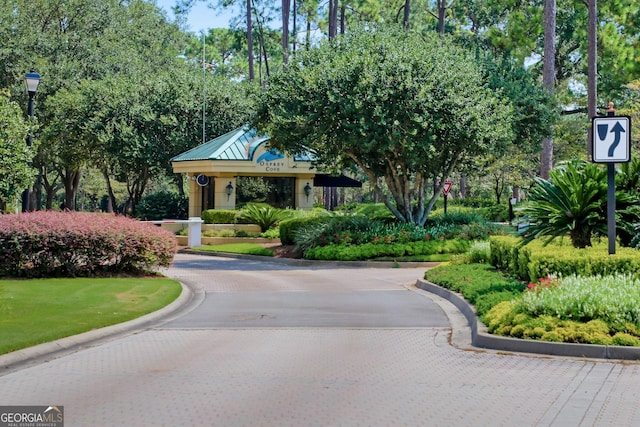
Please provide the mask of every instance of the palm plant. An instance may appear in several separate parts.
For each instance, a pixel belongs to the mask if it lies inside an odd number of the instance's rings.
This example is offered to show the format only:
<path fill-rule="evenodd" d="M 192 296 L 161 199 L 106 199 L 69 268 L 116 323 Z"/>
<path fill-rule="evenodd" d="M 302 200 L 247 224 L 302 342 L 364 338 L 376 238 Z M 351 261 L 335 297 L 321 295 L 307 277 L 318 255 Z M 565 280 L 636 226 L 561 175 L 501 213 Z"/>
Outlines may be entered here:
<path fill-rule="evenodd" d="M 568 234 L 574 247 L 579 248 L 584 248 L 591 245 L 591 238 L 598 234 L 606 235 L 607 231 L 606 206 L 607 194 L 607 174 L 604 168 L 579 160 L 572 160 L 552 170 L 548 181 L 537 177 L 535 183 L 529 194 L 529 203 L 520 210 L 535 223 L 525 232 L 523 245 L 537 238 L 547 237 L 545 244 L 559 237 L 563 237 Z"/>
<path fill-rule="evenodd" d="M 640 226 L 639 222 L 640 218 L 640 158 L 634 156 L 630 162 L 621 164 L 616 177 L 616 209 L 620 224 L 617 234 L 620 241 L 621 245 L 636 247 L 640 239 Z"/>
<path fill-rule="evenodd" d="M 247 204 L 240 213 L 240 217 L 243 219 L 260 226 L 262 232 L 264 232 L 283 219 L 289 218 L 293 215 L 293 211 L 275 208 L 268 205 L 254 204 Z"/>

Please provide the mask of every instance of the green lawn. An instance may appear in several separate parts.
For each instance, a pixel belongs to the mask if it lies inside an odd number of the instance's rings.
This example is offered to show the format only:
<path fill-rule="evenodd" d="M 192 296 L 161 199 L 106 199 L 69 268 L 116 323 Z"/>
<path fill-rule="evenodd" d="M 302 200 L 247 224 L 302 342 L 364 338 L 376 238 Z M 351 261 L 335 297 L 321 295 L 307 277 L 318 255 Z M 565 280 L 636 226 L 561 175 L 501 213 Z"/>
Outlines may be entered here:
<path fill-rule="evenodd" d="M 273 251 L 259 244 L 253 243 L 230 243 L 228 244 L 206 245 L 193 248 L 195 250 L 203 251 L 220 252 L 240 254 L 245 254 L 265 256 L 273 256 Z"/>
<path fill-rule="evenodd" d="M 181 285 L 176 281 L 164 278 L 65 278 L 59 279 L 15 280 L 0 280 L 0 355 L 31 346 L 133 319 L 162 308 L 177 298 L 181 292 Z"/>

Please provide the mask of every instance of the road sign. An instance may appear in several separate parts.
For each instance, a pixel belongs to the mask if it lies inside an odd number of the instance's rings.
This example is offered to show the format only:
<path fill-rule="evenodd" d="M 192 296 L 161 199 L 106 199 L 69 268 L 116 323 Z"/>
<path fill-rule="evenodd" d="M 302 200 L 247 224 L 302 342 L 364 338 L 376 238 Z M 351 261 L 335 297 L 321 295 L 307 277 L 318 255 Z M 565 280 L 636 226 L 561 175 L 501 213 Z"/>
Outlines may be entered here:
<path fill-rule="evenodd" d="M 629 162 L 631 157 L 630 153 L 631 129 L 630 117 L 625 116 L 593 117 L 592 124 L 593 133 L 592 144 L 593 162 L 598 163 L 622 163 Z"/>
<path fill-rule="evenodd" d="M 451 188 L 452 184 L 452 182 L 450 181 L 445 181 L 442 191 L 445 196 L 448 195 L 449 192 Z"/>

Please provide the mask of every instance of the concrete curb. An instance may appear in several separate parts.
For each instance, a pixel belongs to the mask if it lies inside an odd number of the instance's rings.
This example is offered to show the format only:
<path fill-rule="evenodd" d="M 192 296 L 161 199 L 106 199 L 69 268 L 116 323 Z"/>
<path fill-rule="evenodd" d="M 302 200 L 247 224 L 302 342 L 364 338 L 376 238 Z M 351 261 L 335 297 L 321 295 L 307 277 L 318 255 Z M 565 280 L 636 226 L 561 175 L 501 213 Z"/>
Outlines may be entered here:
<path fill-rule="evenodd" d="M 65 354 L 96 345 L 101 342 L 143 330 L 159 321 L 176 313 L 188 305 L 193 298 L 194 292 L 182 283 L 182 292 L 172 303 L 156 311 L 135 319 L 121 323 L 63 338 L 50 342 L 44 343 L 5 354 L 0 356 L 0 375 L 5 374 L 16 368 L 43 362 Z"/>
<path fill-rule="evenodd" d="M 611 346 L 547 342 L 506 337 L 489 334 L 485 325 L 478 319 L 474 307 L 467 302 L 461 295 L 419 278 L 415 286 L 420 289 L 434 294 L 452 303 L 465 317 L 471 330 L 471 344 L 475 347 L 502 351 L 582 358 L 626 360 L 640 360 L 640 347 Z"/>
<path fill-rule="evenodd" d="M 380 261 L 330 261 L 272 257 L 264 256 L 218 252 L 200 251 L 188 249 L 179 249 L 179 253 L 195 255 L 210 256 L 239 259 L 244 259 L 256 261 L 269 262 L 294 266 L 334 267 L 367 268 L 417 268 L 422 267 L 431 268 L 440 264 L 440 262 L 402 262 Z"/>

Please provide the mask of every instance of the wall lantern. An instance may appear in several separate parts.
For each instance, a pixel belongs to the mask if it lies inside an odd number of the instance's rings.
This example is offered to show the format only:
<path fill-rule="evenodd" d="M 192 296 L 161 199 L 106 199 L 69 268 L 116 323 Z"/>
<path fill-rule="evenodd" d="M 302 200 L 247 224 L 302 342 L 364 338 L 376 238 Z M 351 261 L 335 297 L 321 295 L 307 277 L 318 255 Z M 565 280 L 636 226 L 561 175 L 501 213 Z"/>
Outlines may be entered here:
<path fill-rule="evenodd" d="M 233 192 L 234 187 L 233 186 L 231 180 L 228 185 L 226 187 L 226 193 L 228 197 L 227 199 L 229 200 L 230 197 Z"/>
<path fill-rule="evenodd" d="M 311 193 L 312 187 L 310 186 L 308 182 L 307 182 L 303 190 L 306 197 L 308 203 L 309 196 Z"/>

